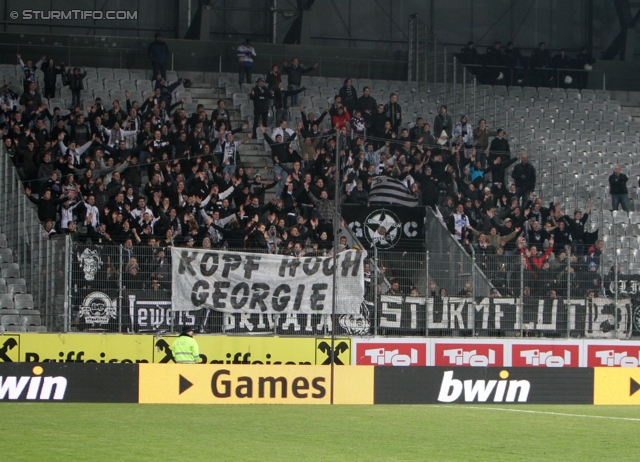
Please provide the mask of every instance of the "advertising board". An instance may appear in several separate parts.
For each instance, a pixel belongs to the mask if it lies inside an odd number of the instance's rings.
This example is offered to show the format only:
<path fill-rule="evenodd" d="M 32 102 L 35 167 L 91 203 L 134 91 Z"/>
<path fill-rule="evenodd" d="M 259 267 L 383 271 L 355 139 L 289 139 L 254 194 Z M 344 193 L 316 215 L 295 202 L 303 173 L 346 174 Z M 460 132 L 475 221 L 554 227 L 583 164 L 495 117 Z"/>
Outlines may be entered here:
<path fill-rule="evenodd" d="M 146 364 L 140 368 L 140 403 L 207 404 L 330 404 L 331 371 L 329 367 L 285 365 L 270 366 L 262 365 L 184 365 Z M 339 404 L 373 404 L 373 368 L 352 368 L 336 367 L 334 382 L 334 403 Z"/>
<path fill-rule="evenodd" d="M 153 362 L 153 336 L 124 335 L 114 334 L 72 334 L 21 334 L 19 340 L 20 353 L 19 361 L 24 362 L 93 363 L 130 363 Z"/>
<path fill-rule="evenodd" d="M 321 345 L 322 341 L 314 338 L 295 338 L 248 336 L 196 336 L 202 363 L 215 364 L 292 365 L 315 365 L 318 359 L 321 365 L 328 356 L 331 342 L 325 341 L 326 347 Z M 164 337 L 154 338 L 153 362 L 160 363 L 174 363 L 171 346 L 177 337 Z M 349 355 L 350 339 L 341 339 L 336 345 L 345 344 L 346 348 L 344 355 L 336 354 L 336 359 L 344 357 L 346 364 L 350 364 Z"/>
<path fill-rule="evenodd" d="M 374 404 L 472 404 L 592 404 L 594 387 L 593 382 L 593 369 L 584 368 L 558 369 L 536 368 L 464 367 L 407 367 L 396 368 L 375 367 Z"/>
<path fill-rule="evenodd" d="M 23 363 L 5 363 L 0 365 L 0 401 L 55 402 L 138 403 L 138 367 L 134 364 L 119 364 L 39 363 L 35 364 Z"/>
<path fill-rule="evenodd" d="M 357 342 L 356 347 L 354 365 L 361 365 L 388 366 L 427 366 L 427 346 L 426 342 L 421 342 L 417 340 L 412 342 L 406 341 L 396 341 L 390 339 L 385 341 L 381 340 L 378 342 Z"/>
<path fill-rule="evenodd" d="M 603 367 L 596 367 L 594 381 L 594 405 L 640 405 L 640 372 L 637 368 Z"/>

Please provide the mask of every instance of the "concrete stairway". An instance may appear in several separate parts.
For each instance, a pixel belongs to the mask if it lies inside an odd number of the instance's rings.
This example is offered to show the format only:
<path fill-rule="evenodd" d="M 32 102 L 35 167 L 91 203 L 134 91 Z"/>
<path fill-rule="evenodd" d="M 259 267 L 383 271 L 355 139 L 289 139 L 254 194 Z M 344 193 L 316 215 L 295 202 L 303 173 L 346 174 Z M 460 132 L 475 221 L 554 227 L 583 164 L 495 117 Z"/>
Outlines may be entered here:
<path fill-rule="evenodd" d="M 214 83 L 193 83 L 192 87 L 185 91 L 189 91 L 192 97 L 193 103 L 203 104 L 207 115 L 210 116 L 212 111 L 217 107 L 217 100 L 223 99 L 229 112 L 234 129 L 243 123 L 250 122 L 241 118 L 239 109 L 234 108 L 232 99 L 226 97 L 224 89 L 216 88 Z M 266 149 L 266 144 L 261 138 L 260 140 L 252 139 L 240 147 L 239 152 L 243 163 L 246 168 L 253 167 L 253 175 L 260 173 L 263 181 L 268 179 L 273 180 L 273 167 L 270 155 Z M 251 127 L 233 136 L 235 140 L 242 140 L 250 131 Z M 273 190 L 267 190 L 267 200 L 270 199 Z"/>

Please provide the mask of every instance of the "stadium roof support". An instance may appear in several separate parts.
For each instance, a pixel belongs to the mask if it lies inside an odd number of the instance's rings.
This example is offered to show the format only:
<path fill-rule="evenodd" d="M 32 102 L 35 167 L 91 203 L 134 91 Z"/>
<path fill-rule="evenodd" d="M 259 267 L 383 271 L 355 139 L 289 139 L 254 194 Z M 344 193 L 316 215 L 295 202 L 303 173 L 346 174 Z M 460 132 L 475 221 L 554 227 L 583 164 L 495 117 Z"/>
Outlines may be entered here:
<path fill-rule="evenodd" d="M 632 16 L 631 7 L 629 0 L 614 0 L 614 3 L 620 24 L 621 30 L 606 50 L 603 52 L 602 59 L 607 60 L 611 60 L 619 55 L 621 61 L 629 60 L 633 59 L 635 43 L 635 30 L 640 19 L 640 10 Z"/>

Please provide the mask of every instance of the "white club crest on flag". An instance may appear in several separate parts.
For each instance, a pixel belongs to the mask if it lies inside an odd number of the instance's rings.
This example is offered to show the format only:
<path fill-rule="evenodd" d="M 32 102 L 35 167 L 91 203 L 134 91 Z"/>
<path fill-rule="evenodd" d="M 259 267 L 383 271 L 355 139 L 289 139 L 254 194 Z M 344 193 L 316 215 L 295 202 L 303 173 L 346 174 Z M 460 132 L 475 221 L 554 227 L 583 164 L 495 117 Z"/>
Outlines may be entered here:
<path fill-rule="evenodd" d="M 368 216 L 365 222 L 365 237 L 372 247 L 376 246 L 381 249 L 389 249 L 394 247 L 402 237 L 402 223 L 394 213 L 385 209 L 381 209 L 373 212 Z"/>

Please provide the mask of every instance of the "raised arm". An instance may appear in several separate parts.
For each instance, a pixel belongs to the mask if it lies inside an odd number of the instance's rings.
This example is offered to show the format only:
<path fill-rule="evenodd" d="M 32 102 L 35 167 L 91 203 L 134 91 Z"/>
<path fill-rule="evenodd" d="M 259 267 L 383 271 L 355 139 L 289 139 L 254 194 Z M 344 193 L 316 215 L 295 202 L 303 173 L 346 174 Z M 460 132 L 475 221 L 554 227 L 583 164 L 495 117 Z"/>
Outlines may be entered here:
<path fill-rule="evenodd" d="M 81 155 L 82 154 L 90 147 L 93 142 L 93 139 L 92 139 L 88 141 L 84 144 L 84 145 L 78 148 L 77 149 L 77 153 Z"/>

